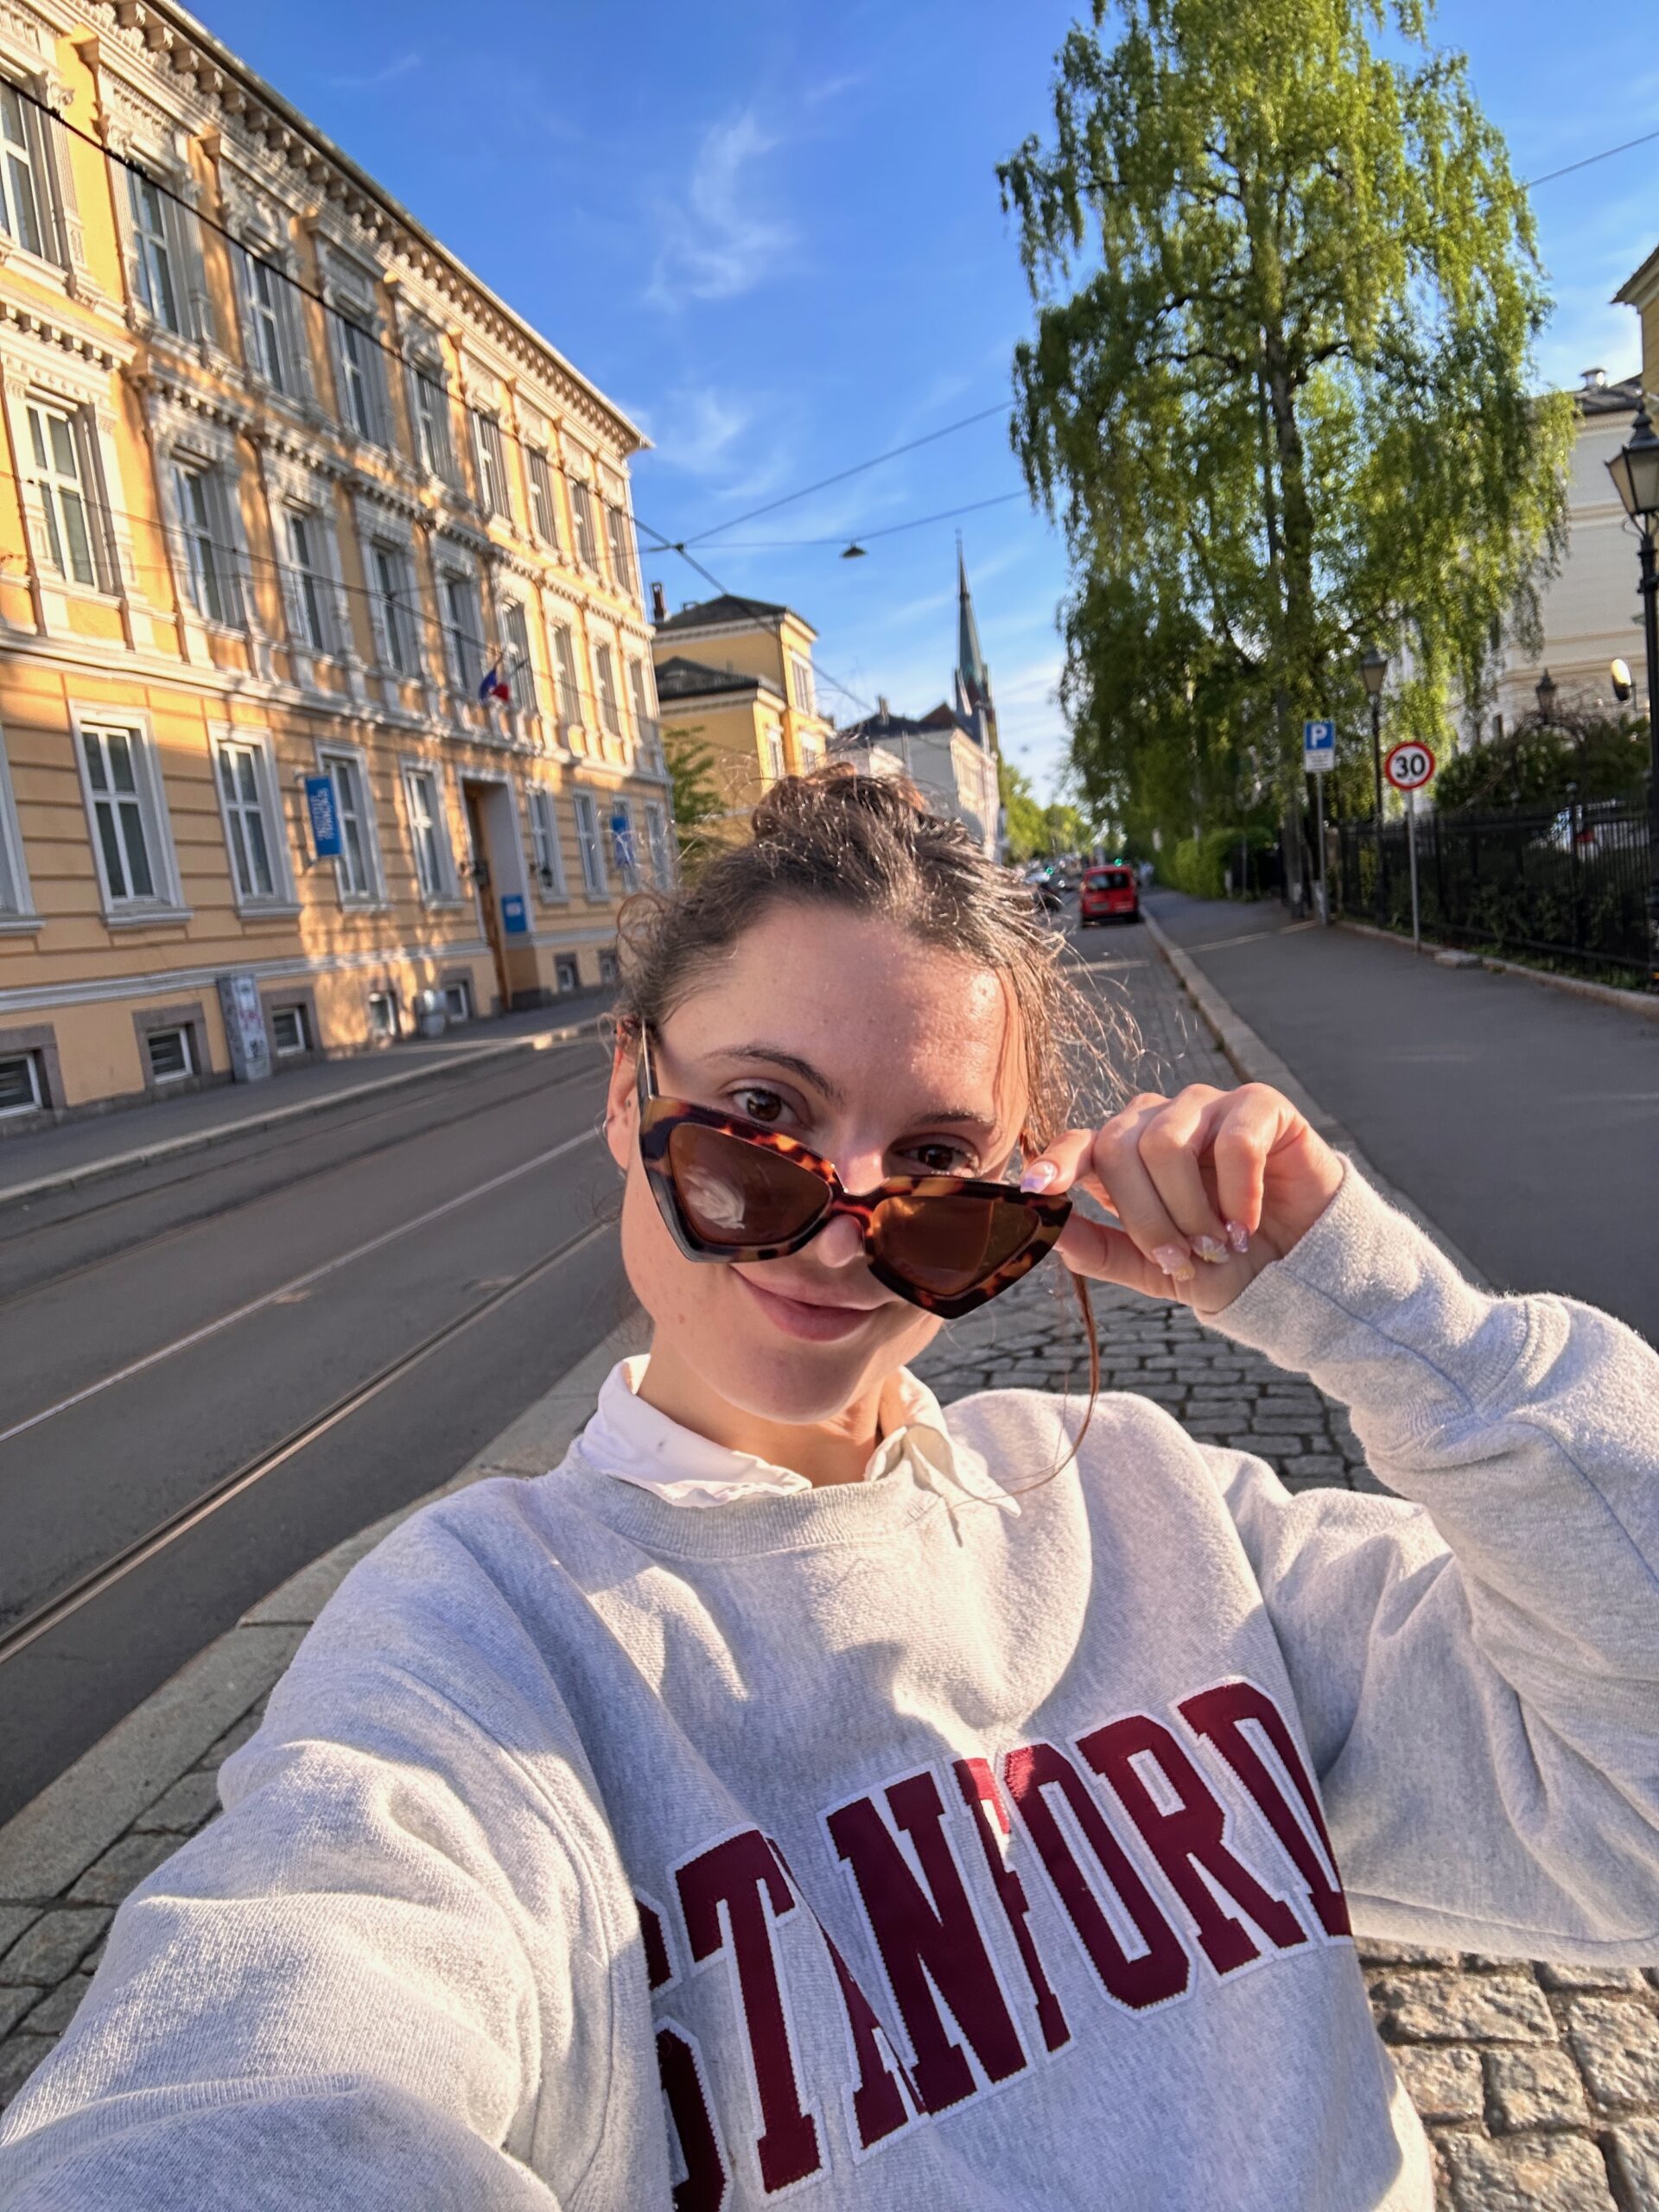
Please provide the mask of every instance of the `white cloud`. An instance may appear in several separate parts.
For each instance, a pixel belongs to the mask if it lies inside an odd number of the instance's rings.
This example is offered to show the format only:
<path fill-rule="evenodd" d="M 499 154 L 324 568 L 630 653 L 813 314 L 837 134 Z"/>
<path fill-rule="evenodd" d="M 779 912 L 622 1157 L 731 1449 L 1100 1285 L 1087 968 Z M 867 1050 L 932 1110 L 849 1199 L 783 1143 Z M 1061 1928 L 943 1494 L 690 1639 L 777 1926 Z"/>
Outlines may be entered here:
<path fill-rule="evenodd" d="M 366 91 L 378 89 L 401 78 L 421 66 L 423 57 L 418 52 L 407 51 L 372 72 L 361 74 L 334 77 L 327 80 L 332 89 L 351 91 Z"/>
<path fill-rule="evenodd" d="M 717 301 L 734 297 L 764 281 L 794 241 L 791 228 L 760 201 L 752 168 L 781 142 L 763 129 L 753 110 L 747 110 L 705 131 L 682 194 L 659 206 L 656 214 L 662 240 L 647 299 L 654 304 L 673 308 L 689 300 Z"/>

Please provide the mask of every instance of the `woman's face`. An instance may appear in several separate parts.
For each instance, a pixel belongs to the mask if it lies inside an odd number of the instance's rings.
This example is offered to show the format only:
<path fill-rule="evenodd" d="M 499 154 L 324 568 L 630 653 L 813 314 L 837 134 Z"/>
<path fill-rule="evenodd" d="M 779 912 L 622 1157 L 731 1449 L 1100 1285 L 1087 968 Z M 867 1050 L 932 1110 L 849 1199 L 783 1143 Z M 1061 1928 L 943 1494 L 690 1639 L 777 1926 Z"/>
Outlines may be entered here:
<path fill-rule="evenodd" d="M 1000 1177 L 1013 1152 L 1024 1113 L 1015 1053 L 1007 1051 L 1010 1007 L 996 976 L 968 959 L 928 946 L 893 925 L 822 906 L 782 906 L 766 912 L 654 1033 L 656 1076 L 662 1094 L 724 1110 L 788 1134 L 833 1164 L 849 1193 L 863 1193 L 889 1176 L 933 1173 Z M 855 1223 L 837 1216 L 800 1252 L 767 1262 L 692 1262 L 677 1249 L 660 1217 L 638 1153 L 634 1052 L 618 1053 L 607 1103 L 607 1139 L 627 1179 L 622 1214 L 623 1258 L 633 1290 L 655 1325 L 655 1349 L 671 1351 L 725 1402 L 763 1420 L 798 1425 L 829 1420 L 918 1353 L 941 1324 L 877 1283 L 866 1267 Z"/>

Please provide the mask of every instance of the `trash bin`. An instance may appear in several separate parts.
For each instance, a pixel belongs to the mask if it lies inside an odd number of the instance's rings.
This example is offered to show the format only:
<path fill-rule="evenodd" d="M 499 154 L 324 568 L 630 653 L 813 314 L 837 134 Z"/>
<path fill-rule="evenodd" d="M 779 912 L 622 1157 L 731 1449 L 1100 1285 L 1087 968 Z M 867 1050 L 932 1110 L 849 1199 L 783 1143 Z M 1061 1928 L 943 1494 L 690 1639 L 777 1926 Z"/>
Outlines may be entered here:
<path fill-rule="evenodd" d="M 442 994 L 435 988 L 427 988 L 415 995 L 413 1007 L 416 1033 L 424 1038 L 435 1038 L 444 1033 L 448 1025 L 447 1009 Z"/>

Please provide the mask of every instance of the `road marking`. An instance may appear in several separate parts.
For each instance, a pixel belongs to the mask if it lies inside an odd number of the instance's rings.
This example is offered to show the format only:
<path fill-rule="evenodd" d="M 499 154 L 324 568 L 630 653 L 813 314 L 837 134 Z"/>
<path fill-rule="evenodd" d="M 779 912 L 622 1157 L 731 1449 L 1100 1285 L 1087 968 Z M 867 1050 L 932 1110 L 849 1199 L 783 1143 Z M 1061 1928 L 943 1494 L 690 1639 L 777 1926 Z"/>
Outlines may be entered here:
<path fill-rule="evenodd" d="M 1 1446 L 110 1389 L 211 1338 L 273 1304 L 287 1301 L 341 1268 L 383 1249 L 408 1234 L 431 1223 L 596 1139 L 601 1132 L 596 1127 L 583 1132 L 330 1260 L 115 1371 L 0 1433 Z"/>
<path fill-rule="evenodd" d="M 1259 931 L 1243 933 L 1217 940 L 1206 941 L 1194 944 L 1180 944 L 1179 948 L 1188 955 L 1246 944 L 1256 943 L 1278 935 L 1296 933 L 1319 926 L 1316 921 L 1306 920 Z"/>

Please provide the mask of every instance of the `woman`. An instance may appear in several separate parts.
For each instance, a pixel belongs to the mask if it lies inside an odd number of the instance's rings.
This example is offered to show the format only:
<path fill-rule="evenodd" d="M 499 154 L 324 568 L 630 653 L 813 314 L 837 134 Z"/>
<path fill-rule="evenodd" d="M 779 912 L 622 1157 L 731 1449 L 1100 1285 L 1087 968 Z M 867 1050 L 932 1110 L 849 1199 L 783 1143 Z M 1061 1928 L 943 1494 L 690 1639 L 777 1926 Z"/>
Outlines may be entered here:
<path fill-rule="evenodd" d="M 1651 1959 L 1659 1904 L 1655 1357 L 1615 1321 L 1563 1300 L 1481 1295 L 1270 1090 L 1141 1097 L 1101 1128 L 1065 1127 L 1062 1041 L 1079 1014 L 1026 893 L 894 786 L 835 774 L 778 787 L 734 850 L 634 933 L 607 1109 L 627 1274 L 653 1325 L 651 1354 L 616 1370 L 565 1464 L 538 1481 L 485 1483 L 415 1516 L 346 1580 L 222 1780 L 227 1811 L 127 1902 L 76 2024 L 10 2112 L 0 2187 L 7 2205 L 466 2208 L 945 2208 L 960 2212 L 1103 2206 L 1424 2212 L 1433 2196 L 1424 2138 L 1372 2028 L 1352 1933 L 1595 1962 Z M 1055 1249 L 1073 1273 L 1169 1298 L 1344 1400 L 1390 1497 L 1288 1494 L 1259 1460 L 1193 1441 L 1151 1402 L 995 1391 L 942 1412 L 905 1367 L 940 1327 Z M 1105 1200 L 1116 1227 L 1069 1210 L 1073 1190 Z"/>

